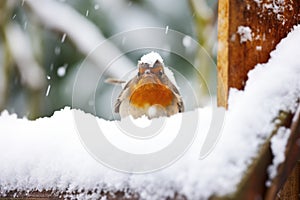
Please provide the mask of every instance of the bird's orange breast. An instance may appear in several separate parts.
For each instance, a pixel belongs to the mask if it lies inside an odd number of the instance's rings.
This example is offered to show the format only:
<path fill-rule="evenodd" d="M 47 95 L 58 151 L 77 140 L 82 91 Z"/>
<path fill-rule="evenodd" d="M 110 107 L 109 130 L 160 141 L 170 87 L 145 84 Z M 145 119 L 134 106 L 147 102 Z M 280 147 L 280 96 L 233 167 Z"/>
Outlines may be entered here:
<path fill-rule="evenodd" d="M 138 107 L 152 106 L 153 105 L 158 104 L 164 107 L 165 107 L 169 106 L 172 102 L 174 96 L 171 90 L 167 87 L 165 85 L 153 83 L 147 83 L 149 84 L 144 84 L 135 88 L 132 92 L 130 98 L 130 103 Z"/>

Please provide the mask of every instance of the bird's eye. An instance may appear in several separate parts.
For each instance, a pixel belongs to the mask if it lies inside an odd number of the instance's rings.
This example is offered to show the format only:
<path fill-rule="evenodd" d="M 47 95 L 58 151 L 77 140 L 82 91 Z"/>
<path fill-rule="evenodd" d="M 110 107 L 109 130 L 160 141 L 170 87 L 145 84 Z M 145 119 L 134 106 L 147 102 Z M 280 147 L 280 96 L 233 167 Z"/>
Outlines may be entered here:
<path fill-rule="evenodd" d="M 159 74 L 161 77 L 163 74 L 163 73 L 160 69 Z"/>

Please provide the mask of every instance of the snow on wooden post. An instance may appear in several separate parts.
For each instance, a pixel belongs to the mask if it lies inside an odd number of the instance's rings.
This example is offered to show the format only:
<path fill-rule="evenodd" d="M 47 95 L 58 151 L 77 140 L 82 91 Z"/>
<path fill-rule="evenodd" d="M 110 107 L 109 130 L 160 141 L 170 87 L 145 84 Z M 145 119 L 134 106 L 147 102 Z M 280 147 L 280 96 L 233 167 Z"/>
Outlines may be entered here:
<path fill-rule="evenodd" d="M 219 0 L 218 39 L 219 44 L 218 55 L 218 104 L 227 108 L 229 88 L 243 89 L 247 78 L 247 73 L 259 63 L 265 63 L 270 57 L 270 52 L 274 50 L 279 41 L 287 35 L 295 25 L 300 23 L 300 1 L 294 1 L 290 0 L 284 1 L 262 0 L 258 1 L 254 0 Z M 274 199 L 277 192 L 283 184 L 292 168 L 295 164 L 295 161 L 298 157 L 299 149 L 291 137 L 288 145 L 286 149 L 287 152 L 295 152 L 286 155 L 289 155 L 284 165 L 279 170 L 279 175 L 271 187 L 268 191 L 263 191 L 264 185 L 257 185 L 262 182 L 266 177 L 253 177 L 248 177 L 247 182 L 240 190 L 240 197 L 244 197 L 245 194 L 251 195 L 256 198 L 257 193 L 247 193 L 247 189 L 252 188 L 261 194 L 265 193 L 267 198 Z M 299 188 L 299 172 L 293 172 L 280 195 L 284 196 L 289 191 L 288 197 L 294 196 L 298 200 Z M 267 166 L 270 158 L 269 143 L 264 146 L 261 154 L 256 163 L 252 172 L 259 172 Z M 295 138 L 299 137 L 299 131 L 294 128 Z M 290 188 L 295 188 L 294 185 L 298 185 L 298 189 L 291 191 Z M 289 121 L 287 118 L 282 121 Z M 297 124 L 299 127 L 299 119 Z"/>
<path fill-rule="evenodd" d="M 259 1 L 251 0 L 220 0 L 219 3 L 218 40 L 219 44 L 218 55 L 218 102 L 222 107 L 227 105 L 228 92 L 231 87 L 239 89 L 243 89 L 245 83 L 247 79 L 247 74 L 256 64 L 266 62 L 269 58 L 269 53 L 274 50 L 279 41 L 291 30 L 294 25 L 300 23 L 300 1 L 295 1 L 289 0 L 283 1 L 263 0 Z"/>

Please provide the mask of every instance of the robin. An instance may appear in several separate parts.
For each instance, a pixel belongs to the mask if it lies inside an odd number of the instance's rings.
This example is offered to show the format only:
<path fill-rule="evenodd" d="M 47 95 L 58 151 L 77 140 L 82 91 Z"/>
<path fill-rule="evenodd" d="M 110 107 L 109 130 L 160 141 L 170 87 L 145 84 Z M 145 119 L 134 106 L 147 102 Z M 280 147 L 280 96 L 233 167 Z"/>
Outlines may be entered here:
<path fill-rule="evenodd" d="M 127 82 L 125 86 L 121 92 L 115 104 L 115 112 L 120 114 L 121 117 L 125 117 L 131 114 L 135 119 L 144 115 L 150 119 L 163 116 L 169 116 L 175 114 L 179 112 L 183 112 L 184 108 L 182 98 L 177 88 L 170 80 L 165 73 L 163 60 L 159 54 L 152 51 L 151 53 L 144 55 L 138 63 L 138 72 L 131 80 Z"/>

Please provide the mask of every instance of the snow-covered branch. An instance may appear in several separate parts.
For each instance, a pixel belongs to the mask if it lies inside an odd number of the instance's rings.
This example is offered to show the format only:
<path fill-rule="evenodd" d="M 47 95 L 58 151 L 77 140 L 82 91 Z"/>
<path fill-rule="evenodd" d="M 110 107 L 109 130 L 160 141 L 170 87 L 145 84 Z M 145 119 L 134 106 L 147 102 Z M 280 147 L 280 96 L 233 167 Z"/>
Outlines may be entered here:
<path fill-rule="evenodd" d="M 120 55 L 122 54 L 119 49 L 112 44 L 108 42 L 105 46 L 105 53 L 95 53 L 89 54 L 96 48 L 99 44 L 103 43 L 106 39 L 102 34 L 98 28 L 86 18 L 78 13 L 78 12 L 71 7 L 69 5 L 52 0 L 26 0 L 26 2 L 42 24 L 47 27 L 58 31 L 67 36 L 76 46 L 80 52 L 87 56 L 88 55 L 92 62 L 97 66 L 103 71 L 105 70 L 107 63 L 109 63 Z M 112 66 L 108 69 L 108 73 L 112 76 L 119 78 L 132 69 L 131 67 L 134 66 L 126 57 L 122 57 L 112 64 Z M 119 70 L 109 70 L 112 69 L 117 69 Z"/>
<path fill-rule="evenodd" d="M 30 42 L 29 37 L 22 30 L 19 25 L 14 23 L 11 23 L 6 26 L 5 33 L 9 48 L 11 54 L 15 61 L 21 76 L 21 82 L 32 90 L 39 90 L 43 88 L 45 84 L 45 75 L 43 70 L 39 64 L 35 60 Z"/>

